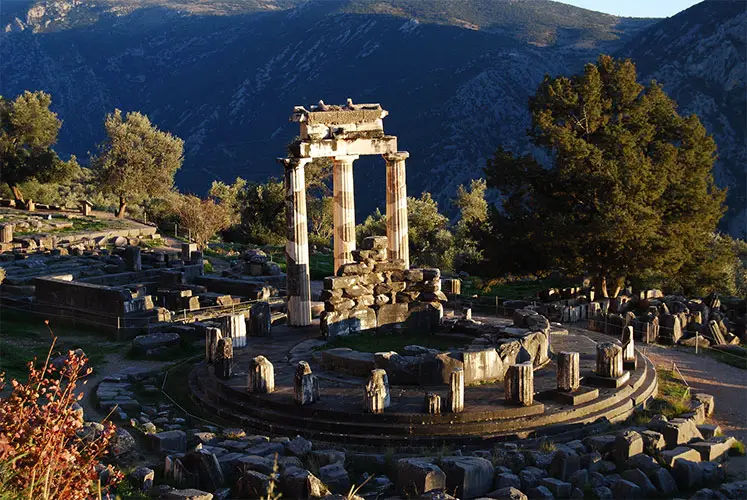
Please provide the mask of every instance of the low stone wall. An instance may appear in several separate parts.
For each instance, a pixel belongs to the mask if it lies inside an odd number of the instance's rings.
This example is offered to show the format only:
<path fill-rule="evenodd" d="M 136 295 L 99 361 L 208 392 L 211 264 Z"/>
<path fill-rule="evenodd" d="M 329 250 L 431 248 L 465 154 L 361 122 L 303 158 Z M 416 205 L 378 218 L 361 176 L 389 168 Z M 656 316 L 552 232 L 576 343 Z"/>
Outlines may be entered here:
<path fill-rule="evenodd" d="M 267 300 L 271 294 L 271 290 L 263 283 L 252 281 L 219 277 L 211 276 L 200 276 L 195 279 L 196 284 L 204 286 L 211 292 L 245 297 L 252 300 Z"/>
<path fill-rule="evenodd" d="M 131 294 L 124 290 L 95 284 L 75 282 L 57 278 L 36 278 L 34 282 L 35 288 L 35 303 L 42 303 L 62 305 L 72 308 L 91 311 L 95 313 L 113 316 L 123 316 L 126 311 L 126 303 L 132 300 Z"/>
<path fill-rule="evenodd" d="M 325 278 L 322 299 L 325 303 L 325 309 L 320 318 L 322 333 L 329 338 L 364 332 L 390 333 L 397 330 L 407 329 L 422 331 L 432 331 L 439 325 L 443 314 L 442 302 L 447 300 L 441 289 L 440 271 L 436 269 L 407 269 L 402 260 L 387 260 L 387 237 L 370 237 L 365 239 L 361 249 L 353 252 L 354 262 L 341 266 L 337 276 Z"/>

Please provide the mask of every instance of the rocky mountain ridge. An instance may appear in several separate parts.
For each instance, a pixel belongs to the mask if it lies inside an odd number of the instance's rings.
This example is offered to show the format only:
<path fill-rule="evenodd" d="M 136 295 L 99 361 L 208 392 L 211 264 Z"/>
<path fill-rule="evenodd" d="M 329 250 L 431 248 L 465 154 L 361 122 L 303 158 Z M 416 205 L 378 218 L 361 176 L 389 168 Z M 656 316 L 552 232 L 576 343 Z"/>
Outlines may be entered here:
<path fill-rule="evenodd" d="M 65 121 L 58 149 L 84 158 L 103 137 L 103 116 L 115 108 L 146 112 L 158 126 L 171 131 L 186 140 L 186 162 L 176 179 L 182 190 L 204 192 L 212 179 L 231 180 L 237 176 L 259 181 L 282 172 L 275 162 L 298 130 L 287 121 L 294 105 L 328 102 L 380 102 L 390 113 L 384 130 L 400 137 L 400 149 L 411 152 L 408 169 L 410 195 L 429 189 L 445 208 L 458 185 L 480 175 L 486 159 L 500 143 L 521 153 L 530 150 L 525 134 L 528 123 L 527 100 L 545 74 L 573 74 L 602 52 L 652 59 L 642 66 L 642 77 L 655 76 L 657 53 L 650 55 L 635 42 L 665 21 L 622 19 L 544 0 L 489 2 L 433 1 L 425 11 L 416 0 L 336 1 L 259 0 L 245 4 L 246 10 L 236 11 L 236 1 L 138 0 L 125 9 L 121 0 L 45 2 L 45 16 L 53 3 L 64 16 L 40 17 L 16 16 L 20 23 L 3 16 L 1 26 L 7 26 L 0 49 L 3 95 L 14 95 L 26 89 L 44 89 L 53 94 L 54 108 Z M 359 220 L 384 201 L 383 160 L 364 157 L 356 162 L 356 201 Z M 712 125 L 725 113 L 715 86 L 703 90 L 690 106 L 687 92 L 679 99 L 682 109 L 700 111 L 704 96 L 711 96 Z M 738 169 L 731 163 L 740 156 L 722 155 L 718 178 L 727 185 L 737 185 Z M 665 90 L 695 65 L 682 58 L 666 66 Z M 739 147 L 736 127 L 725 135 L 711 127 L 722 152 Z M 712 17 L 715 25 L 744 24 L 743 18 L 721 10 Z M 697 14 L 689 36 L 696 45 L 699 38 Z M 735 79 L 732 89 L 744 92 L 744 82 Z M 725 36 L 708 39 L 717 46 Z M 735 58 L 744 64 L 744 51 Z"/>

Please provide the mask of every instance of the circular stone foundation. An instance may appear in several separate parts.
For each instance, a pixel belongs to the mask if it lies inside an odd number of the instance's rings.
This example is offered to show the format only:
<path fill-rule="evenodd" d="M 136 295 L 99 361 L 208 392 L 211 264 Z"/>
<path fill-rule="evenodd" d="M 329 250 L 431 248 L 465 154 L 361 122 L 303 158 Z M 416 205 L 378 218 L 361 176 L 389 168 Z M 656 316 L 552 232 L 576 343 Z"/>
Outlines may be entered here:
<path fill-rule="evenodd" d="M 425 386 L 390 386 L 391 406 L 382 414 L 365 413 L 363 409 L 365 378 L 325 370 L 315 361 L 310 347 L 298 357 L 300 349 L 295 347 L 313 337 L 309 329 L 274 328 L 272 338 L 249 338 L 247 348 L 235 351 L 233 378 L 221 381 L 214 375 L 212 366 L 202 362 L 195 366 L 188 377 L 192 399 L 209 412 L 256 432 L 288 436 L 299 435 L 322 442 L 377 447 L 416 447 L 440 445 L 446 443 L 457 445 L 483 445 L 490 440 L 507 440 L 557 434 L 586 436 L 597 425 L 626 419 L 635 408 L 656 393 L 656 374 L 652 363 L 638 351 L 638 364 L 626 382 L 617 389 L 591 384 L 595 361 L 597 341 L 609 341 L 610 337 L 592 332 L 585 334 L 551 334 L 550 344 L 553 352 L 570 351 L 580 352 L 581 386 L 598 389 L 598 397 L 584 402 L 584 396 L 571 400 L 559 397 L 556 387 L 556 363 L 554 359 L 534 373 L 535 395 L 533 405 L 524 407 L 507 404 L 504 400 L 504 386 L 502 382 L 473 385 L 465 387 L 464 412 L 430 415 L 423 411 L 425 393 L 438 393 L 445 402 L 448 389 L 446 384 Z M 311 405 L 299 406 L 294 401 L 293 381 L 297 361 L 308 361 L 319 381 L 321 400 Z M 275 390 L 272 394 L 248 393 L 246 372 L 250 359 L 262 354 L 274 364 Z"/>

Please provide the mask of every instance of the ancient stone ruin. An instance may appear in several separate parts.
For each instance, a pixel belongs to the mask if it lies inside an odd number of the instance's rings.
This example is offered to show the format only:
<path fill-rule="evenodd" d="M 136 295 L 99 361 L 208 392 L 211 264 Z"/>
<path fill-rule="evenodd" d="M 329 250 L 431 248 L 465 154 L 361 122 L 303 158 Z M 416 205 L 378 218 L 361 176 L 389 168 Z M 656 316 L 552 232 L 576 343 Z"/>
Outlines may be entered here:
<path fill-rule="evenodd" d="M 305 175 L 304 166 L 316 158 L 333 158 L 334 231 L 334 272 L 337 273 L 341 266 L 354 261 L 355 239 L 355 216 L 353 186 L 353 162 L 362 155 L 383 155 L 386 161 L 387 259 L 401 261 L 406 269 L 409 263 L 405 161 L 409 153 L 397 151 L 397 137 L 384 135 L 383 119 L 388 113 L 378 104 L 353 104 L 350 98 L 344 106 L 326 105 L 322 101 L 308 110 L 301 106 L 295 107 L 291 119 L 300 124 L 300 140 L 291 146 L 293 153 L 290 157 L 277 159 L 285 168 L 285 185 L 287 196 L 288 241 L 286 247 L 288 311 L 289 324 L 295 326 L 311 325 L 311 305 Z"/>

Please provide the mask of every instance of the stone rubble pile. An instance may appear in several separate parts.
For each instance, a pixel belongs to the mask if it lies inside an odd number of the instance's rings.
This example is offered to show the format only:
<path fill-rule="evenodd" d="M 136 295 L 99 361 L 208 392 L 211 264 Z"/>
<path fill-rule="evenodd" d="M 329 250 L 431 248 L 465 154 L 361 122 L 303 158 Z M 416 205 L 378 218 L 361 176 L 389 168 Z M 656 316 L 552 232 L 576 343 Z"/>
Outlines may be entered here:
<path fill-rule="evenodd" d="M 441 290 L 440 270 L 436 269 L 408 269 L 403 260 L 387 260 L 387 237 L 368 237 L 363 242 L 361 249 L 353 251 L 354 262 L 342 265 L 338 272 L 338 276 L 325 278 L 322 299 L 325 304 L 325 310 L 320 317 L 322 331 L 328 339 L 363 332 L 391 333 L 405 328 L 422 331 L 431 331 L 439 325 L 443 316 L 442 302 L 448 300 Z"/>
<path fill-rule="evenodd" d="M 285 498 L 343 498 L 353 485 L 360 485 L 369 478 L 354 498 L 421 498 L 564 499 L 587 498 L 610 499 L 680 498 L 703 499 L 743 499 L 747 493 L 747 481 L 726 482 L 729 460 L 735 449 L 735 438 L 721 436 L 717 425 L 705 424 L 714 411 L 714 399 L 706 394 L 694 394 L 690 412 L 671 419 L 655 414 L 645 426 L 624 425 L 580 439 L 555 443 L 541 440 L 501 443 L 489 449 L 436 449 L 421 456 L 386 455 L 315 444 L 302 437 L 272 437 L 251 434 L 242 429 L 219 429 L 211 425 L 196 426 L 190 418 L 178 418 L 172 405 L 143 405 L 140 417 L 133 419 L 131 432 L 142 435 L 152 454 L 160 455 L 162 462 L 141 464 L 129 474 L 130 483 L 153 498 L 195 498 L 208 499 L 257 498 L 265 495 L 270 484 Z M 111 446 L 114 462 L 135 451 L 136 443 L 129 431 L 121 429 Z M 101 431 L 100 424 L 87 422 L 80 433 L 84 439 Z M 113 385 L 122 381 L 107 381 L 98 388 L 114 393 Z M 162 467 L 163 473 L 156 476 L 155 470 Z"/>

